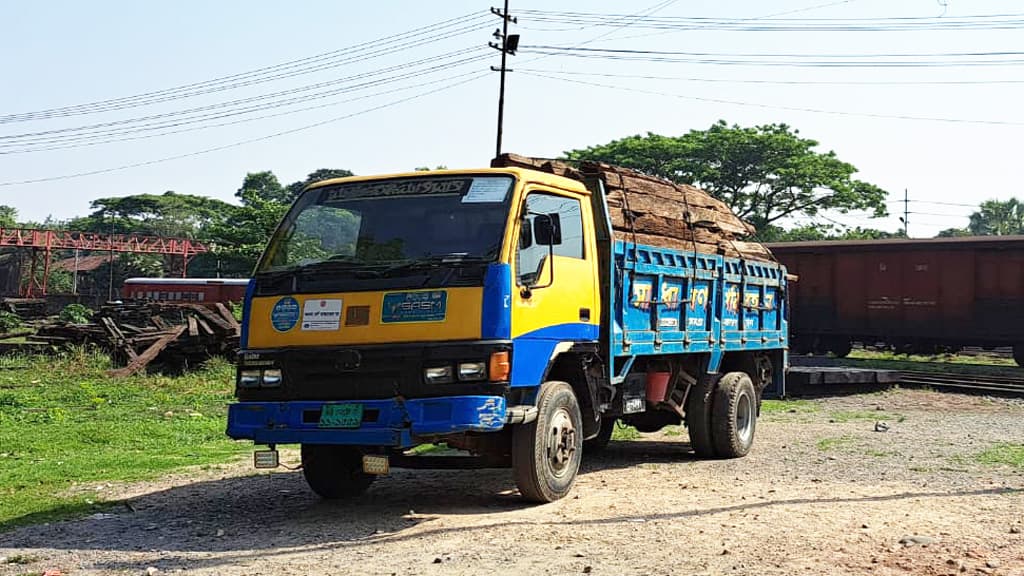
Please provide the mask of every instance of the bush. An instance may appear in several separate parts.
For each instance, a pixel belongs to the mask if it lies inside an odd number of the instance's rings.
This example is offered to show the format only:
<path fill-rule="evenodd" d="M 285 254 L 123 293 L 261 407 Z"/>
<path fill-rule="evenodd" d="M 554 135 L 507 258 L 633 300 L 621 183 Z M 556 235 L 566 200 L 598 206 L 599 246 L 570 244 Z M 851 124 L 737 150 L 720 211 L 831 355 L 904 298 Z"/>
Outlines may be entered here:
<path fill-rule="evenodd" d="M 22 319 L 17 315 L 8 311 L 0 311 L 0 332 L 10 332 L 18 328 L 22 325 Z"/>
<path fill-rule="evenodd" d="M 85 324 L 89 323 L 94 312 L 87 307 L 81 304 L 74 303 L 67 306 L 59 313 L 59 320 L 74 324 Z"/>

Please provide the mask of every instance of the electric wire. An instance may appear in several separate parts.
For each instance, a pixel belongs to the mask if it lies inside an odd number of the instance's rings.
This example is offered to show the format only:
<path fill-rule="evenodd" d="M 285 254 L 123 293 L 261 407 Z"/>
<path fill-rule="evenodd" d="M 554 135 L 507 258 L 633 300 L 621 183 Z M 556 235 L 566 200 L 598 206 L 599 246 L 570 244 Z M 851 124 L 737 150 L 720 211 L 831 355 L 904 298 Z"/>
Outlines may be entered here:
<path fill-rule="evenodd" d="M 162 132 L 135 136 L 126 136 L 71 144 L 57 145 L 27 149 L 0 151 L 0 155 L 16 154 L 77 148 L 107 144 L 141 140 L 170 135 L 235 125 L 314 110 L 332 107 L 342 104 L 363 100 L 393 93 L 431 85 L 479 73 L 477 71 L 465 73 L 397 88 L 382 92 L 375 92 L 351 98 L 269 114 L 223 122 L 175 130 L 167 130 Z M 490 54 L 474 58 L 475 62 L 488 57 Z M 451 66 L 445 68 L 451 71 Z M 188 123 L 178 123 L 183 125 Z"/>
<path fill-rule="evenodd" d="M 627 74 L 621 74 L 606 72 L 594 72 L 527 68 L 519 68 L 520 71 L 527 72 L 596 77 L 679 81 L 703 83 L 742 84 L 777 85 L 799 85 L 842 86 L 855 85 L 878 86 L 937 85 L 975 85 L 998 84 L 1024 84 L 1024 79 L 951 80 L 923 80 L 919 81 L 905 80 L 882 81 L 834 80 L 792 80 L 760 79 L 737 79 Z"/>
<path fill-rule="evenodd" d="M 451 89 L 485 77 L 490 72 L 480 72 L 479 74 L 424 92 L 361 110 L 278 132 L 205 149 L 162 158 L 81 172 L 15 181 L 0 182 L 0 187 L 7 187 L 71 179 L 119 171 L 127 169 L 158 164 L 201 155 L 263 141 L 319 127 L 401 104 L 410 101 Z"/>
<path fill-rule="evenodd" d="M 862 117 L 880 119 L 890 119 L 985 125 L 1004 126 L 1024 126 L 1024 122 L 1018 121 L 950 118 L 846 111 L 820 109 L 816 108 L 766 104 L 741 101 L 662 92 L 593 82 L 569 78 L 560 77 L 556 75 L 527 72 L 521 72 L 525 75 L 583 85 L 651 95 L 670 97 L 702 102 L 768 109 L 782 110 L 853 117 Z"/>
<path fill-rule="evenodd" d="M 232 108 L 222 111 L 192 116 L 194 112 L 220 109 L 227 106 L 219 104 L 148 117 L 98 124 L 77 129 L 63 129 L 30 134 L 0 137 L 0 154 L 7 154 L 50 149 L 44 146 L 92 141 L 115 136 L 160 130 L 300 104 L 341 94 L 362 90 L 456 68 L 483 60 L 488 56 L 482 48 L 476 48 L 477 55 L 464 58 L 436 63 L 437 58 L 425 59 L 414 64 L 431 63 L 435 64 L 424 69 L 350 85 L 322 92 L 278 100 L 253 106 Z M 362 79 L 407 67 L 400 65 L 381 70 L 345 78 L 340 80 Z M 262 100 L 266 95 L 238 101 L 231 104 Z M 151 119 L 158 120 L 134 126 L 130 124 Z M 35 146 L 30 148 L 9 149 L 19 146 Z M 121 126 L 115 129 L 98 130 L 114 126 Z M 294 93 L 294 90 L 273 95 Z M 82 133 L 73 133 L 78 130 L 89 131 Z M 336 80 L 327 84 L 336 84 Z M 459 55 L 466 53 L 460 50 Z M 62 146 L 61 149 L 73 146 Z"/>
<path fill-rule="evenodd" d="M 491 25 L 485 21 L 487 13 L 475 12 L 470 14 L 425 26 L 401 33 L 320 54 L 235 74 L 130 96 L 28 112 L 0 116 L 0 124 L 111 111 L 203 95 L 311 73 L 387 55 L 484 29 Z"/>
<path fill-rule="evenodd" d="M 1024 58 L 1002 58 L 1009 56 L 1024 56 L 1024 52 L 985 53 L 983 58 L 967 59 L 973 55 L 965 53 L 953 56 L 934 55 L 934 57 L 951 57 L 951 60 L 933 60 L 923 59 L 895 60 L 901 55 L 859 55 L 863 60 L 839 60 L 844 56 L 834 55 L 743 55 L 732 58 L 727 55 L 658 51 L 571 48 L 567 47 L 545 47 L 523 46 L 520 52 L 546 56 L 562 56 L 581 59 L 598 59 L 608 61 L 674 63 L 725 66 L 758 66 L 809 68 L 932 68 L 1014 66 L 1024 65 Z M 809 58 L 825 58 L 822 60 L 809 60 Z M 855 54 L 846 58 L 858 58 Z"/>
<path fill-rule="evenodd" d="M 632 27 L 641 29 L 682 31 L 701 30 L 755 32 L 891 32 L 969 30 L 1010 30 L 1024 27 L 1024 13 L 983 14 L 954 17 L 821 18 L 784 19 L 779 16 L 846 3 L 841 1 L 825 4 L 753 19 L 749 18 L 695 17 L 671 16 L 645 16 L 635 17 Z M 563 12 L 529 9 L 517 11 L 531 22 L 548 23 L 560 25 L 592 27 L 610 26 L 621 14 L 613 14 L 578 12 Z M 545 31 L 560 32 L 578 28 L 564 27 Z"/>

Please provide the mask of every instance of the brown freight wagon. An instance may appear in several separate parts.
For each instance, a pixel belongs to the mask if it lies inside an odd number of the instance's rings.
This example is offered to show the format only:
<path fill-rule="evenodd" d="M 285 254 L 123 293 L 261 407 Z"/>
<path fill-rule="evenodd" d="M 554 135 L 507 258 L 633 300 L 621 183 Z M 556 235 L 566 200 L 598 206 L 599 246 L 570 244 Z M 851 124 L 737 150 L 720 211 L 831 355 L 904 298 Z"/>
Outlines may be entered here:
<path fill-rule="evenodd" d="M 849 352 L 853 341 L 871 345 L 885 344 L 899 351 L 926 353 L 958 350 L 967 346 L 993 347 L 1012 346 L 1017 364 L 1024 366 L 1024 236 L 936 238 L 932 239 L 777 243 L 768 246 L 776 256 L 800 280 L 790 285 L 791 348 L 795 353 L 830 352 L 842 357 Z"/>

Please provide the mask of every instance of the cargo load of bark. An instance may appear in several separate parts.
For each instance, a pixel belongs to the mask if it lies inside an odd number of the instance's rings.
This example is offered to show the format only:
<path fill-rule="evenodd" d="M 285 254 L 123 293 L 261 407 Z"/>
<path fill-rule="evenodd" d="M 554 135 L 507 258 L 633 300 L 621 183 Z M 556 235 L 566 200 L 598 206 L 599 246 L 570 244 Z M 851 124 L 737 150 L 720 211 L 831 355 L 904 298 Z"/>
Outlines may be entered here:
<path fill-rule="evenodd" d="M 594 162 L 584 162 L 574 165 L 564 161 L 526 157 L 513 154 L 504 154 L 491 162 L 493 167 L 525 167 L 582 181 L 596 177 L 604 182 L 613 230 L 617 239 L 642 244 L 759 260 L 776 261 L 769 250 L 759 243 L 743 241 L 756 231 L 753 227 L 736 216 L 725 203 L 694 187 L 647 175 L 631 169 Z"/>
<path fill-rule="evenodd" d="M 227 308 L 220 304 L 214 309 L 196 304 L 176 304 L 129 300 L 121 303 L 102 306 L 89 324 L 54 323 L 41 326 L 30 339 L 35 342 L 61 347 L 73 345 L 92 345 L 110 353 L 115 365 L 123 366 L 110 372 L 113 376 L 126 376 L 143 370 L 152 363 L 171 371 L 181 371 L 196 367 L 206 360 L 217 355 L 232 357 L 238 345 L 239 325 Z"/>

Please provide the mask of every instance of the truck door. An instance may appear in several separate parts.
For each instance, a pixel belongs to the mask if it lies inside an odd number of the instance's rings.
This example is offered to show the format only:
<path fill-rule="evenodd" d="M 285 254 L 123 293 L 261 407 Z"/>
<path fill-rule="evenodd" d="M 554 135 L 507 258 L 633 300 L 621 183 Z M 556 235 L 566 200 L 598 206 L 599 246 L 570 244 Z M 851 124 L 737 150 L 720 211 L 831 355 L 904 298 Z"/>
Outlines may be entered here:
<path fill-rule="evenodd" d="M 557 346 L 566 342 L 597 341 L 600 319 L 596 248 L 590 205 L 581 195 L 536 189 L 528 191 L 519 211 L 517 244 L 513 258 L 512 333 L 514 344 L 512 375 L 512 386 L 530 386 L 539 384 Z M 552 233 L 549 239 L 538 232 L 537 218 L 550 220 Z"/>

